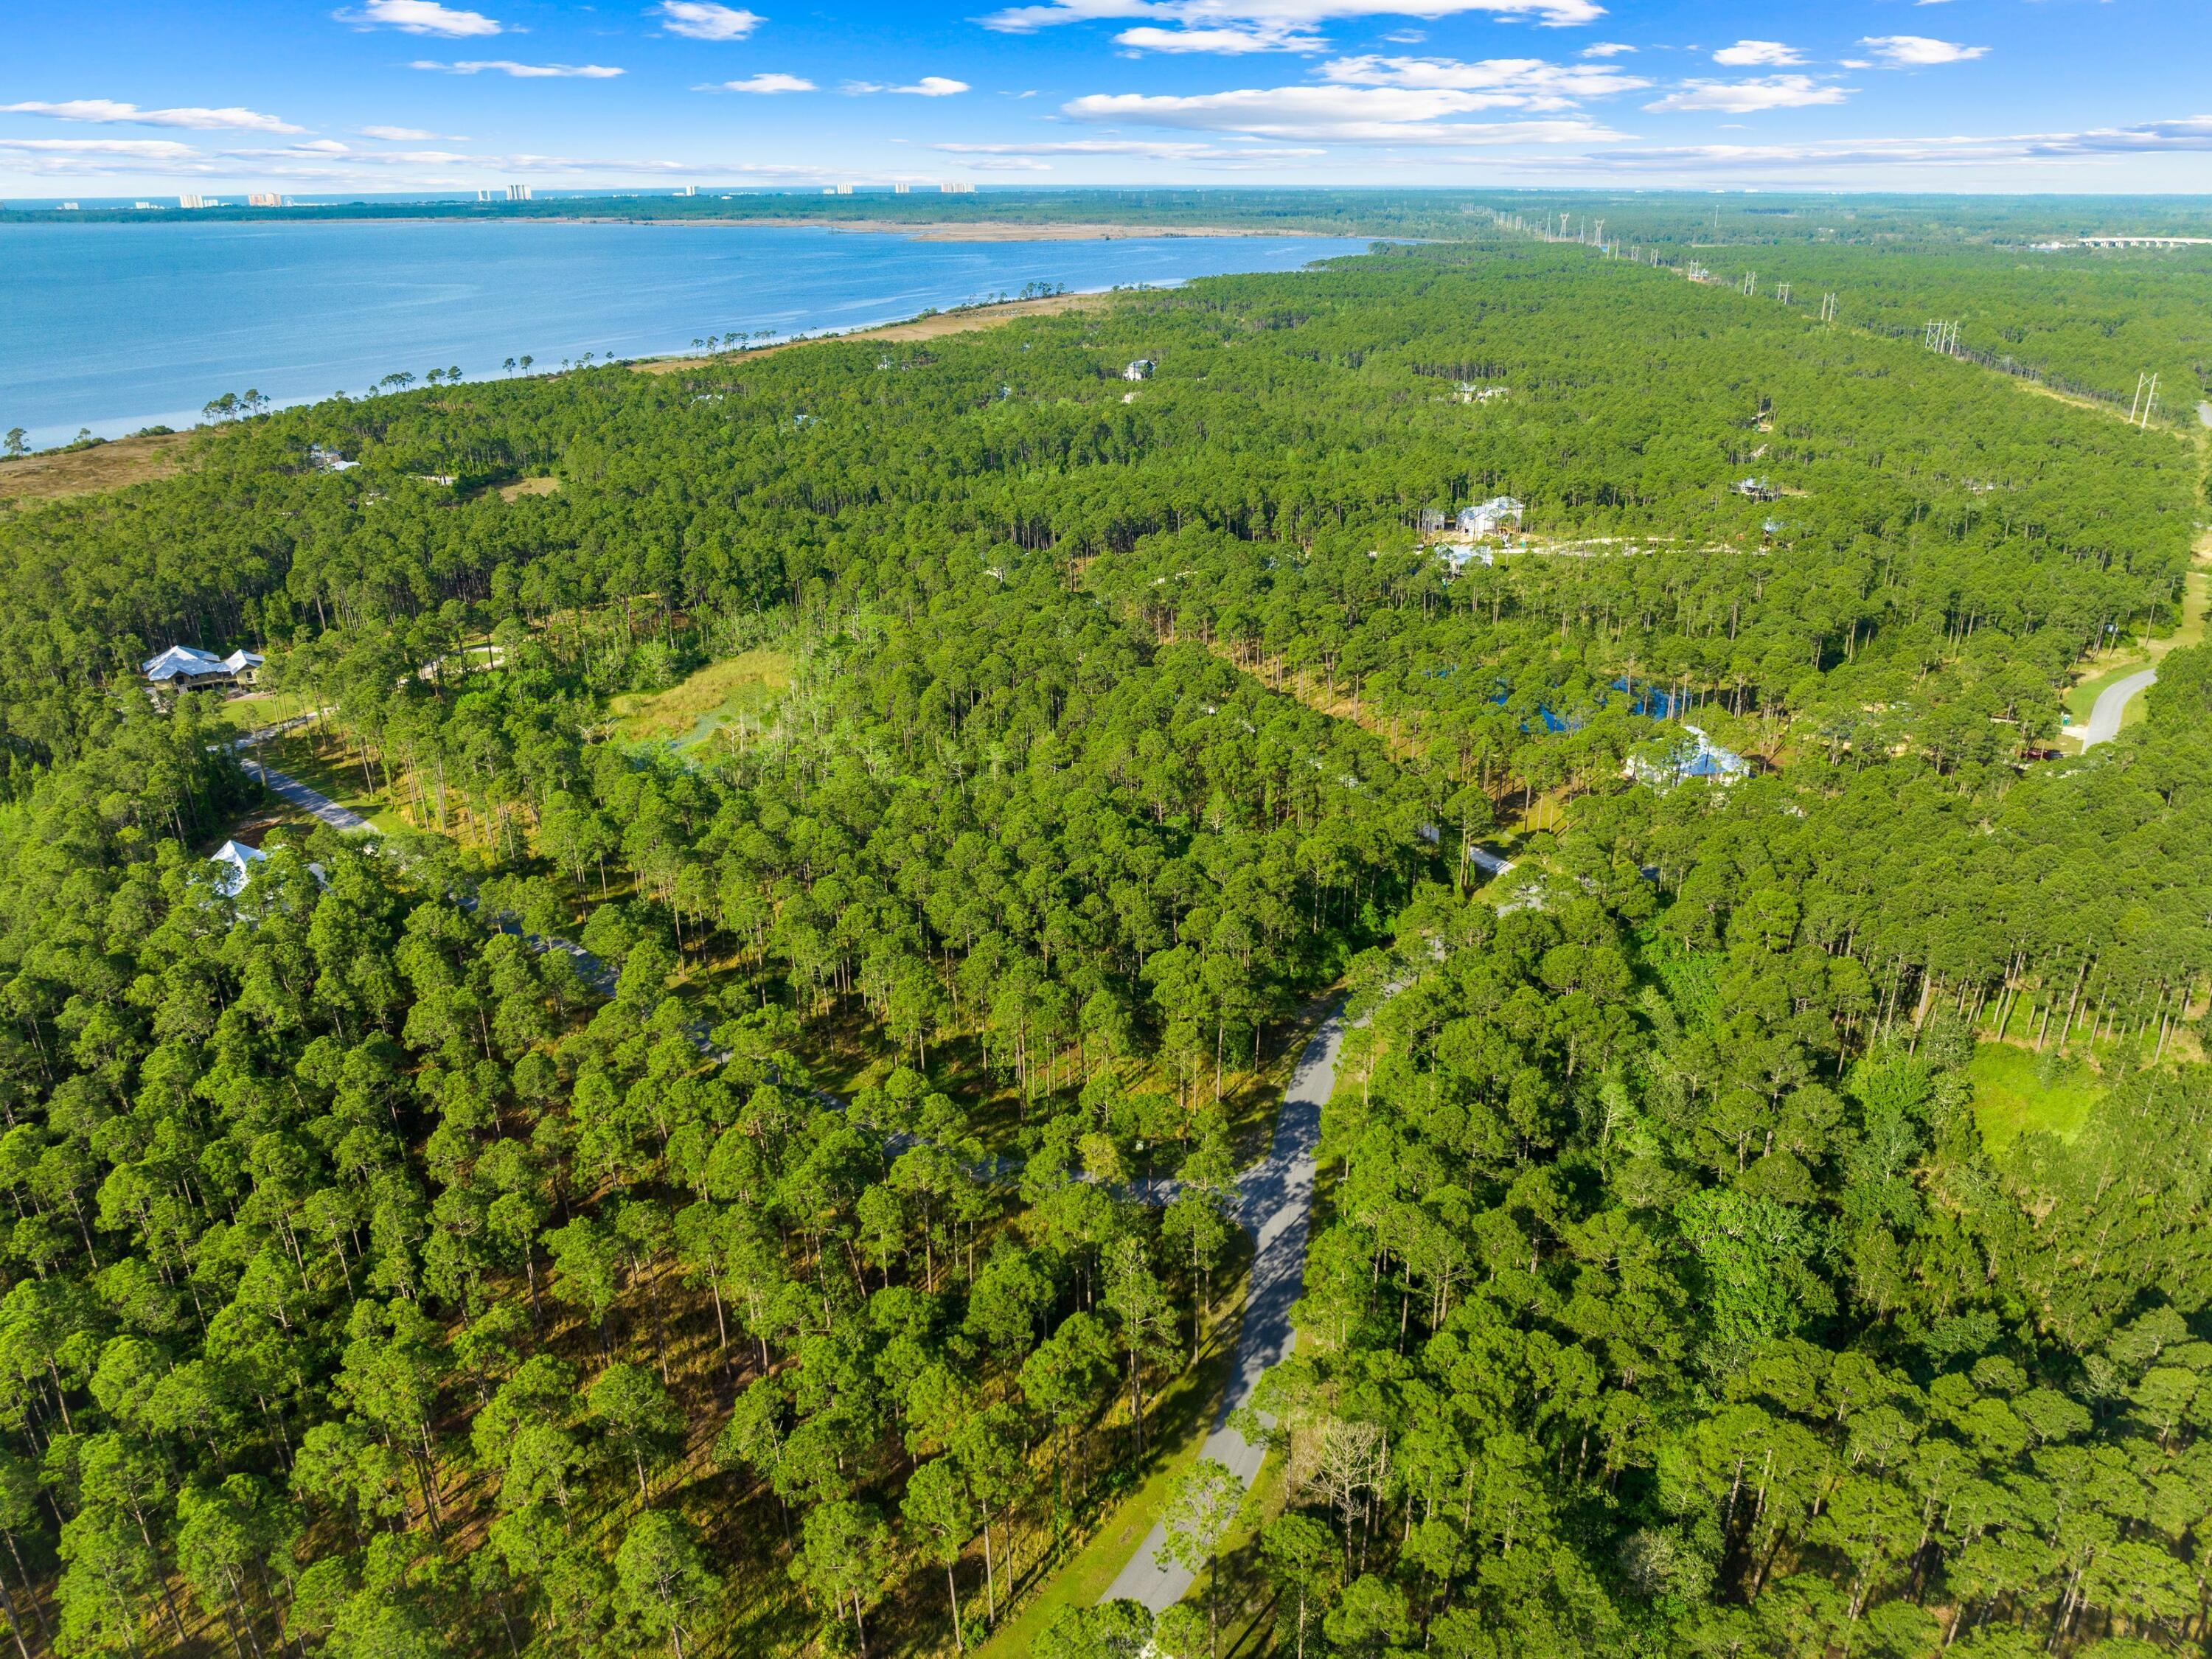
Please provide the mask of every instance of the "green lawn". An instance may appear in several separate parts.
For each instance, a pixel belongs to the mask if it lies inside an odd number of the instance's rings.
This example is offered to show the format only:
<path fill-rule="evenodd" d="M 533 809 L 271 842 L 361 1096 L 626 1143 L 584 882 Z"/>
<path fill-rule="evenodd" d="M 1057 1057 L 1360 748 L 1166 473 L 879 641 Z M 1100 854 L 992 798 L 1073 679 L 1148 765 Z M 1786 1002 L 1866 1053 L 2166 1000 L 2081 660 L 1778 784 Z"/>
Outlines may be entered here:
<path fill-rule="evenodd" d="M 792 658 L 786 653 L 761 646 L 699 671 L 675 687 L 658 693 L 631 693 L 615 697 L 611 706 L 620 735 L 625 741 L 665 743 L 682 749 L 702 743 L 729 723 L 764 714 L 792 684 Z"/>
<path fill-rule="evenodd" d="M 2146 642 L 2135 642 L 2122 647 L 2094 677 L 2081 680 L 2067 691 L 2063 702 L 2075 726 L 2087 723 L 2098 695 L 2118 681 L 2159 661 L 2170 651 L 2201 644 L 2206 636 L 2208 609 L 2212 609 L 2212 573 L 2197 569 L 2187 575 L 2182 622 L 2173 634 Z M 2138 694 L 2124 710 L 2123 726 L 2133 724 L 2142 719 L 2147 699 Z"/>
<path fill-rule="evenodd" d="M 1984 1143 L 1994 1153 L 2002 1153 L 2023 1133 L 2043 1132 L 2069 1141 L 2079 1133 L 2105 1092 L 2103 1084 L 2086 1065 L 2006 1043 L 1980 1043 L 1968 1073 L 1975 1089 L 1975 1110 Z"/>
<path fill-rule="evenodd" d="M 383 795 L 380 776 L 372 789 L 358 763 L 346 757 L 337 746 L 318 747 L 314 728 L 310 727 L 280 736 L 256 747 L 252 753 L 273 770 L 281 772 L 367 818 L 376 831 L 385 834 L 404 831 L 408 827 Z M 272 795 L 272 803 L 283 816 L 307 823 L 310 815 Z"/>
<path fill-rule="evenodd" d="M 1217 1313 L 1200 1364 L 1182 1373 L 1158 1399 L 1151 1419 L 1153 1436 L 1142 1484 L 1110 1514 L 1037 1594 L 975 1651 L 978 1659 L 1024 1659 L 1054 1613 L 1064 1607 L 1095 1607 L 1164 1512 L 1175 1481 L 1195 1462 L 1212 1429 L 1227 1381 L 1240 1322 L 1233 1310 L 1242 1307 L 1242 1287 L 1231 1287 L 1227 1293 L 1217 1291 Z"/>

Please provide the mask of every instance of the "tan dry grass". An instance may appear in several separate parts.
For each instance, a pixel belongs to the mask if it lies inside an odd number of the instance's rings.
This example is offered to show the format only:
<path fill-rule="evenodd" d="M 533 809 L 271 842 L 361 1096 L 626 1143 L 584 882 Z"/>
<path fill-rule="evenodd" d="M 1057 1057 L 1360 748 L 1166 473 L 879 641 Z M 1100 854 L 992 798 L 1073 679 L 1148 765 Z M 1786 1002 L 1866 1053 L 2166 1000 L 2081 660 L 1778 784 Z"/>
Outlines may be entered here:
<path fill-rule="evenodd" d="M 39 453 L 0 465 L 0 501 L 50 501 L 124 487 L 171 475 L 180 470 L 192 433 L 181 432 L 148 437 L 121 439 L 85 448 Z"/>
<path fill-rule="evenodd" d="M 632 366 L 642 373 L 667 374 L 715 364 L 747 361 L 828 340 L 905 342 L 920 341 L 994 327 L 1020 318 L 1102 307 L 1112 300 L 1111 294 L 1070 294 L 945 312 L 903 322 L 809 340 L 793 341 L 743 352 L 720 354 L 713 357 L 672 357 L 639 362 Z"/>

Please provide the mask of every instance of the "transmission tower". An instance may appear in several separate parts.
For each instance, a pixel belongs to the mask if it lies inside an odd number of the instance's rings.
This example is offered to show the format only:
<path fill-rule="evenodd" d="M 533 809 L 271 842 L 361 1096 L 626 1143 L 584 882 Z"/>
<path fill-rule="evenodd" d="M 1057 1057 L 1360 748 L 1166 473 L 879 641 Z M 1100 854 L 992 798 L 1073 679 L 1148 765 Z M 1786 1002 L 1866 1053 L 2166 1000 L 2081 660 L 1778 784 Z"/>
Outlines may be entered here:
<path fill-rule="evenodd" d="M 1838 295 L 1832 292 L 1824 295 L 1821 304 L 1820 319 L 1824 323 L 1832 323 L 1836 320 L 1838 313 Z"/>
<path fill-rule="evenodd" d="M 1750 271 L 1746 273 L 1741 286 L 1741 292 L 1747 296 L 1756 295 L 1756 271 Z"/>
<path fill-rule="evenodd" d="M 1777 292 L 1777 297 L 1780 303 L 1786 307 L 1790 303 L 1792 288 L 1792 284 L 1785 282 L 1779 284 Z"/>

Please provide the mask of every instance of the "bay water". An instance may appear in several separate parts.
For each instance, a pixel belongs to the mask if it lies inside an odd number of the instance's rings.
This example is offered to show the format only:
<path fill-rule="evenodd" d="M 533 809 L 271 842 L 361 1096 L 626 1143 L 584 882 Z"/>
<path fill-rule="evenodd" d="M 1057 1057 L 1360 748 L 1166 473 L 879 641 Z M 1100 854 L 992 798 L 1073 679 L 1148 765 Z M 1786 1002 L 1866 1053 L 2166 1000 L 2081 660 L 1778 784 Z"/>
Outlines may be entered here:
<path fill-rule="evenodd" d="M 633 357 L 684 351 L 706 335 L 788 335 L 863 327 L 1020 291 L 1035 282 L 1079 291 L 1173 283 L 1217 273 L 1292 270 L 1319 258 L 1364 251 L 1364 240 L 1322 237 L 1132 237 L 1110 240 L 926 242 L 897 234 L 744 225 L 279 221 L 0 226 L 0 430 L 22 426 L 34 448 L 70 441 L 82 428 L 112 438 L 154 424 L 188 427 L 218 395 L 256 390 L 279 404 L 365 391 L 390 374 L 459 367 L 469 380 L 495 377 L 507 358 L 531 355 L 539 373 L 583 356 Z"/>

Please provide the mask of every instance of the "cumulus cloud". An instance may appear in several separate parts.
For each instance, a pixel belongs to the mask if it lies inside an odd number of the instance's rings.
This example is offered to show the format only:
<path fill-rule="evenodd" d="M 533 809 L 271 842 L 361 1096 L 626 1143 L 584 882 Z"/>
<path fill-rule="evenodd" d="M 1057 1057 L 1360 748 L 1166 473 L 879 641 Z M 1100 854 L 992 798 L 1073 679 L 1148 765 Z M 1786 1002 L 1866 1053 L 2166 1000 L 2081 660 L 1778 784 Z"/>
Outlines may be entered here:
<path fill-rule="evenodd" d="M 1805 75 L 1784 74 L 1733 82 L 1690 79 L 1668 95 L 1644 106 L 1649 110 L 1668 112 L 1705 111 L 1742 114 L 1775 109 L 1842 104 L 1854 89 L 1822 82 Z"/>
<path fill-rule="evenodd" d="M 366 0 L 357 9 L 334 12 L 335 19 L 363 28 L 386 27 L 410 33 L 456 39 L 489 36 L 503 33 L 501 23 L 477 11 L 447 7 L 433 0 Z"/>
<path fill-rule="evenodd" d="M 750 11 L 700 0 L 664 0 L 653 10 L 662 20 L 665 32 L 686 38 L 710 41 L 738 41 L 750 37 L 766 19 Z"/>
<path fill-rule="evenodd" d="M 376 125 L 364 126 L 358 130 L 364 137 L 392 142 L 417 142 L 430 141 L 449 137 L 425 130 L 400 126 Z"/>
<path fill-rule="evenodd" d="M 1136 52 L 1202 53 L 1233 56 L 1269 52 L 1313 52 L 1327 50 L 1327 42 L 1318 36 L 1291 28 L 1256 25 L 1165 29 L 1149 24 L 1125 29 L 1115 37 L 1118 45 Z"/>
<path fill-rule="evenodd" d="M 1231 51 L 1313 49 L 1310 44 L 1254 46 L 1254 40 L 1315 44 L 1320 27 L 1330 22 L 1399 15 L 1428 21 L 1473 13 L 1559 27 L 1588 24 L 1606 14 L 1596 0 L 1038 0 L 996 10 L 980 20 L 988 29 L 1019 33 L 1073 22 L 1123 21 L 1164 33 L 1208 35 L 1231 43 Z M 1219 50 L 1194 45 L 1179 48 L 1187 51 Z M 1177 50 L 1151 44 L 1146 50 Z"/>
<path fill-rule="evenodd" d="M 1583 118 L 1478 124 L 1449 118 L 1497 106 L 1496 94 L 1460 90 L 1335 85 L 1241 89 L 1201 95 L 1097 94 L 1078 98 L 1064 106 L 1066 114 L 1085 121 L 1242 132 L 1264 137 L 1328 143 L 1467 147 L 1519 143 L 1563 144 L 1594 143 L 1621 137 Z"/>
<path fill-rule="evenodd" d="M 593 64 L 574 65 L 558 64 L 532 64 L 508 60 L 477 60 L 446 63 L 419 59 L 410 65 L 415 70 L 464 76 L 495 72 L 514 78 L 568 78 L 607 79 L 621 76 L 626 71 L 620 68 Z"/>
<path fill-rule="evenodd" d="M 764 72 L 740 80 L 732 80 L 707 89 L 751 94 L 769 95 L 810 92 L 817 89 L 815 83 L 802 77 L 783 73 Z"/>
<path fill-rule="evenodd" d="M 1969 61 L 1986 56 L 1990 48 L 1980 46 L 1970 46 L 1917 35 L 1901 34 L 1865 38 L 1859 43 L 1875 52 L 1882 64 L 1891 67 L 1922 67 Z"/>
<path fill-rule="evenodd" d="M 1315 157 L 1327 153 L 1318 147 L 1227 145 L 1187 141 L 1103 138 L 1019 143 L 943 143 L 931 147 L 940 152 L 967 156 L 1024 155 L 1033 156 L 1133 156 L 1165 161 L 1244 162 Z"/>
<path fill-rule="evenodd" d="M 283 134 L 301 133 L 306 129 L 271 116 L 240 107 L 177 107 L 144 110 L 131 103 L 103 99 L 89 99 L 56 102 L 32 101 L 0 105 L 0 112 L 34 115 L 74 122 L 132 125 L 205 131 L 241 130 Z"/>
<path fill-rule="evenodd" d="M 1608 64 L 1555 64 L 1540 59 L 1505 58 L 1468 62 L 1435 58 L 1370 55 L 1335 58 L 1322 67 L 1323 77 L 1339 84 L 1458 91 L 1486 94 L 1486 106 L 1553 110 L 1571 107 L 1577 100 L 1617 95 L 1649 88 L 1651 82 L 1624 73 Z"/>
<path fill-rule="evenodd" d="M 856 81 L 845 82 L 840 90 L 853 95 L 886 94 L 936 98 L 961 94 L 971 90 L 968 83 L 947 77 L 937 76 L 924 76 L 912 84 L 896 85 Z"/>
<path fill-rule="evenodd" d="M 1599 59 L 1634 53 L 1638 50 L 1632 45 L 1615 42 L 1600 42 L 1583 48 L 1579 55 L 1585 58 Z"/>
<path fill-rule="evenodd" d="M 1806 60 L 1796 50 L 1779 42 L 1741 39 L 1733 46 L 1716 52 L 1712 55 L 1715 63 L 1729 67 L 1786 67 L 1802 64 Z"/>

